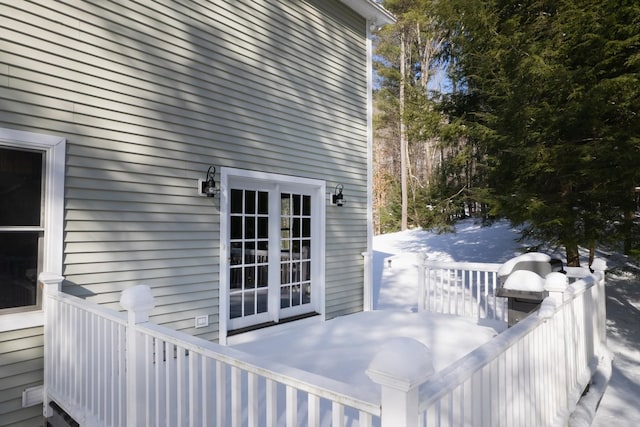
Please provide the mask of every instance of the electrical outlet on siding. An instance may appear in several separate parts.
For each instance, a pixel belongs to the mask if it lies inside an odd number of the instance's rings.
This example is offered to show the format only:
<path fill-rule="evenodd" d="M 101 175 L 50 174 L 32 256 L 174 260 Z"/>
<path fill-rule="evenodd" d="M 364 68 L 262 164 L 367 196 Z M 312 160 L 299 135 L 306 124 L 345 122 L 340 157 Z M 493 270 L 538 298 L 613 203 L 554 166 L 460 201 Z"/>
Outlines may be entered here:
<path fill-rule="evenodd" d="M 203 315 L 201 316 L 196 316 L 195 319 L 195 328 L 200 328 L 207 327 L 209 324 L 208 319 L 208 315 Z"/>

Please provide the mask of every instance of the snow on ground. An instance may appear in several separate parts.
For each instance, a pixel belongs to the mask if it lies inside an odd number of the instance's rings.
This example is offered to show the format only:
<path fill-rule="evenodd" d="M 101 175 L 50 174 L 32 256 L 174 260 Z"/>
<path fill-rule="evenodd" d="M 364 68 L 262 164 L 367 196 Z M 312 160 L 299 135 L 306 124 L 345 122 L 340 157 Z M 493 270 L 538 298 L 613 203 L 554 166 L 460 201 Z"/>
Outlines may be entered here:
<path fill-rule="evenodd" d="M 610 383 L 605 393 L 592 426 L 597 427 L 609 427 L 616 426 L 633 427 L 640 426 L 640 271 L 630 266 L 623 266 L 615 269 L 607 275 L 607 332 L 608 346 L 614 355 L 613 368 Z"/>
<path fill-rule="evenodd" d="M 242 344 L 236 347 L 283 363 L 356 385 L 366 386 L 371 384 L 364 371 L 382 345 L 395 337 L 406 336 L 419 340 L 431 349 L 437 371 L 492 337 L 501 329 L 496 325 L 476 325 L 473 320 L 417 313 L 416 274 L 415 262 L 418 257 L 427 256 L 430 260 L 502 263 L 524 252 L 528 244 L 517 242 L 518 231 L 502 220 L 489 227 L 483 227 L 471 220 L 464 220 L 456 226 L 456 233 L 440 234 L 422 230 L 414 230 L 374 237 L 374 307 L 378 311 L 337 318 L 317 325 L 288 329 L 260 340 Z M 600 253 L 608 265 L 607 288 L 608 344 L 615 356 L 612 379 L 602 401 L 593 425 L 597 427 L 626 426 L 640 426 L 640 270 L 621 255 Z"/>
<path fill-rule="evenodd" d="M 374 239 L 373 271 L 374 281 L 374 308 L 379 309 L 388 309 L 417 311 L 416 271 L 413 267 L 418 257 L 426 256 L 429 260 L 444 261 L 501 263 L 521 254 L 526 250 L 528 244 L 515 241 L 519 238 L 518 230 L 512 227 L 505 221 L 498 221 L 490 227 L 483 227 L 470 219 L 458 223 L 455 233 L 439 234 L 424 230 L 414 230 L 377 236 Z"/>

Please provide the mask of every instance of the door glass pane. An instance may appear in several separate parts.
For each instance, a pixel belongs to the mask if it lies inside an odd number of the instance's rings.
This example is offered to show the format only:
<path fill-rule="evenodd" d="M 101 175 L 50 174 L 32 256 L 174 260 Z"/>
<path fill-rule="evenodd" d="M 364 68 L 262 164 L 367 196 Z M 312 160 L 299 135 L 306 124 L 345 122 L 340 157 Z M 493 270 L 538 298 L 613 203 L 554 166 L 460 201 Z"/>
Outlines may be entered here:
<path fill-rule="evenodd" d="M 255 217 L 250 216 L 246 216 L 245 219 L 245 224 L 244 237 L 246 238 L 253 239 L 255 236 Z"/>
<path fill-rule="evenodd" d="M 268 265 L 263 265 L 258 267 L 257 268 L 257 286 L 260 287 L 267 287 L 268 285 Z"/>
<path fill-rule="evenodd" d="M 290 293 L 291 288 L 287 286 L 283 286 L 282 288 L 281 286 L 281 303 L 280 307 L 283 308 L 287 308 L 291 306 L 291 302 Z"/>
<path fill-rule="evenodd" d="M 258 224 L 257 237 L 260 239 L 266 239 L 268 236 L 268 231 L 269 221 L 268 217 L 259 217 L 258 220 Z"/>
<path fill-rule="evenodd" d="M 233 265 L 237 265 L 242 263 L 242 243 L 236 242 L 231 244 L 230 253 L 230 264 Z"/>
<path fill-rule="evenodd" d="M 303 197 L 303 210 L 302 215 L 305 216 L 310 216 L 311 214 L 311 196 L 307 195 L 306 195 L 304 196 Z"/>
<path fill-rule="evenodd" d="M 293 205 L 293 215 L 297 216 L 300 215 L 301 211 L 301 196 L 297 194 L 292 195 Z"/>
<path fill-rule="evenodd" d="M 301 265 L 301 281 L 305 282 L 309 282 L 311 280 L 310 269 L 310 261 L 304 261 Z"/>
<path fill-rule="evenodd" d="M 246 190 L 245 193 L 245 213 L 248 214 L 252 214 L 256 213 L 256 192 L 254 191 Z"/>
<path fill-rule="evenodd" d="M 300 218 L 293 218 L 292 231 L 293 238 L 294 237 L 300 237 Z"/>
<path fill-rule="evenodd" d="M 293 306 L 297 306 L 301 304 L 301 302 L 300 285 L 298 284 L 293 286 L 292 285 L 291 301 L 291 305 Z"/>
<path fill-rule="evenodd" d="M 258 195 L 258 214 L 263 215 L 268 215 L 268 193 L 266 192 L 259 192 Z"/>
<path fill-rule="evenodd" d="M 242 239 L 243 228 L 242 217 L 240 216 L 232 216 L 230 219 L 230 235 L 231 239 Z"/>
<path fill-rule="evenodd" d="M 232 293 L 230 296 L 230 318 L 232 319 L 242 317 L 242 293 Z"/>
<path fill-rule="evenodd" d="M 302 221 L 302 232 L 301 236 L 307 238 L 311 236 L 311 219 L 309 218 L 303 218 Z"/>
<path fill-rule="evenodd" d="M 255 268 L 254 266 L 244 267 L 244 288 L 247 289 L 251 289 L 255 287 Z"/>
<path fill-rule="evenodd" d="M 230 288 L 233 290 L 241 289 L 242 287 L 243 280 L 242 275 L 242 268 L 231 268 L 230 271 Z"/>
<path fill-rule="evenodd" d="M 241 190 L 232 189 L 230 193 L 231 193 L 230 204 L 230 212 L 233 213 L 242 213 L 243 201 L 243 191 Z"/>
<path fill-rule="evenodd" d="M 303 304 L 307 304 L 311 302 L 311 287 L 309 283 L 305 283 L 302 287 L 303 291 L 302 296 L 302 302 Z"/>
<path fill-rule="evenodd" d="M 268 306 L 268 291 L 265 289 L 261 290 L 258 290 L 256 294 L 257 299 L 256 304 L 256 312 L 259 313 L 263 313 L 267 312 Z"/>
<path fill-rule="evenodd" d="M 42 186 L 43 152 L 22 151 L 6 148 L 0 148 L 0 201 L 1 205 L 0 212 L 0 226 L 41 226 Z"/>
<path fill-rule="evenodd" d="M 245 242 L 244 245 L 245 250 L 244 251 L 244 263 L 247 264 L 254 264 L 256 259 L 255 246 L 255 242 Z"/>
<path fill-rule="evenodd" d="M 281 196 L 281 215 L 284 217 L 288 217 L 290 214 L 291 208 L 291 204 L 290 195 L 286 193 L 282 193 Z"/>

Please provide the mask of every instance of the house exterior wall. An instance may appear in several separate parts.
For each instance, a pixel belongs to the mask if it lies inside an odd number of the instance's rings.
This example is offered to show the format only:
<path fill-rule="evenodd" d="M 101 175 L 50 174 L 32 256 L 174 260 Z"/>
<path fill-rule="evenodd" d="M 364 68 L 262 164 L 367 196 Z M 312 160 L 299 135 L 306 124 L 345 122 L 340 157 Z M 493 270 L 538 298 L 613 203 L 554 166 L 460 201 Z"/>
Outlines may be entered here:
<path fill-rule="evenodd" d="M 152 10 L 143 5 L 81 2 L 3 5 L 2 126 L 67 136 L 64 262 L 65 290 L 100 303 L 117 305 L 120 291 L 141 281 L 153 287 L 157 300 L 154 320 L 177 329 L 190 329 L 195 314 L 217 314 L 218 201 L 197 196 L 196 183 L 210 164 L 327 180 L 329 189 L 342 182 L 349 202 L 343 209 L 327 209 L 327 313 L 329 317 L 361 309 L 362 251 L 366 249 L 366 83 L 364 39 L 365 21 L 338 2 L 192 2 L 185 6 L 168 0 Z M 209 330 L 194 331 L 208 339 L 216 339 L 215 323 Z"/>
<path fill-rule="evenodd" d="M 64 291 L 117 308 L 121 290 L 140 283 L 150 285 L 157 301 L 151 320 L 211 340 L 218 339 L 220 200 L 199 196 L 196 187 L 210 165 L 282 174 L 326 181 L 328 201 L 336 184 L 343 184 L 347 203 L 342 209 L 326 204 L 326 253 L 325 314 L 327 318 L 362 310 L 363 252 L 367 250 L 367 117 L 365 20 L 338 0 L 222 1 L 179 2 L 160 0 L 151 9 L 146 2 L 44 1 L 1 3 L 0 7 L 0 127 L 62 136 L 67 139 L 64 210 Z M 194 316 L 209 315 L 210 327 L 194 329 Z M 31 343 L 12 339 L 12 348 L 30 349 Z M 0 389 L 6 389 L 7 379 L 0 375 Z M 0 357 L 8 354 L 3 340 Z"/>
<path fill-rule="evenodd" d="M 41 404 L 22 409 L 22 393 L 25 388 L 41 385 L 43 380 L 43 342 L 42 327 L 36 327 L 19 330 L 0 332 L 0 426 L 22 426 L 29 427 L 40 426 L 44 424 Z"/>

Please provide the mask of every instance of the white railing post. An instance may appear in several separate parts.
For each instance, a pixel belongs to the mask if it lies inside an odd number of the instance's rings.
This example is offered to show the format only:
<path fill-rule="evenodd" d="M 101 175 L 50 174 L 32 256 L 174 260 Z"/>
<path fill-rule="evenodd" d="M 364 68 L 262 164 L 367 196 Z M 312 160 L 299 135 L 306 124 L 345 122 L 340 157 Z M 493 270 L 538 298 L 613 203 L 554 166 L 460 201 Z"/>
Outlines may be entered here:
<path fill-rule="evenodd" d="M 397 338 L 388 342 L 370 363 L 366 373 L 372 381 L 381 386 L 381 427 L 395 427 L 399 426 L 412 427 L 417 427 L 419 418 L 419 386 L 427 380 L 434 372 L 431 354 L 428 348 L 423 344 L 411 338 Z"/>
<path fill-rule="evenodd" d="M 143 419 L 144 409 L 144 374 L 145 370 L 144 361 L 144 343 L 137 339 L 136 329 L 135 325 L 148 321 L 150 311 L 154 308 L 154 299 L 149 287 L 145 285 L 138 285 L 123 291 L 120 300 L 120 304 L 128 313 L 128 317 L 126 337 L 126 404 L 127 426 L 134 427 L 146 424 Z"/>
<path fill-rule="evenodd" d="M 426 304 L 426 297 L 427 293 L 426 286 L 426 262 L 428 258 L 427 253 L 421 253 L 417 254 L 418 274 L 418 303 L 417 307 L 418 311 L 424 311 L 427 309 Z"/>
<path fill-rule="evenodd" d="M 592 264 L 597 281 L 595 285 L 597 297 L 596 305 L 597 309 L 598 321 L 597 330 L 599 345 L 606 349 L 607 338 L 606 340 L 606 301 L 605 282 L 607 265 L 605 261 L 602 260 L 598 260 Z"/>
<path fill-rule="evenodd" d="M 556 306 L 559 306 L 564 300 L 564 294 L 569 284 L 569 279 L 565 274 L 558 272 L 553 272 L 546 275 L 544 289 L 549 293 L 549 297 L 556 303 Z"/>
<path fill-rule="evenodd" d="M 564 349 L 563 353 L 565 366 L 559 373 L 562 378 L 560 384 L 564 384 L 564 390 L 557 390 L 561 394 L 560 409 L 560 418 L 567 421 L 572 409 L 572 405 L 569 398 L 571 392 L 576 363 L 572 355 L 573 349 L 573 342 L 574 326 L 568 316 L 564 306 L 560 312 L 556 313 L 561 323 L 556 336 L 558 340 L 554 345 Z M 566 274 L 558 272 L 553 272 L 546 275 L 544 288 L 549 294 L 548 299 L 553 301 L 555 308 L 561 307 L 566 298 L 570 298 L 571 293 L 568 292 L 569 280 Z"/>
<path fill-rule="evenodd" d="M 54 317 L 54 310 L 52 297 L 61 292 L 61 285 L 65 277 L 53 273 L 43 272 L 38 277 L 38 281 L 40 282 L 43 289 L 44 333 L 44 352 L 43 397 L 43 417 L 52 417 L 53 411 L 49 404 L 48 392 L 50 386 L 51 365 L 54 354 L 53 348 L 54 342 L 53 332 L 55 327 L 53 323 Z"/>
<path fill-rule="evenodd" d="M 372 268 L 372 252 L 362 252 L 361 254 L 364 260 L 364 283 L 363 306 L 363 311 L 373 311 L 373 284 L 372 277 L 373 279 Z"/>

